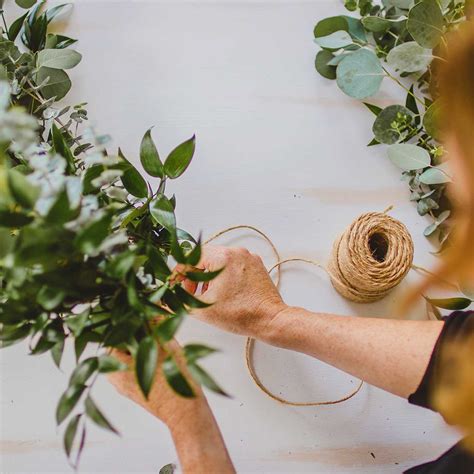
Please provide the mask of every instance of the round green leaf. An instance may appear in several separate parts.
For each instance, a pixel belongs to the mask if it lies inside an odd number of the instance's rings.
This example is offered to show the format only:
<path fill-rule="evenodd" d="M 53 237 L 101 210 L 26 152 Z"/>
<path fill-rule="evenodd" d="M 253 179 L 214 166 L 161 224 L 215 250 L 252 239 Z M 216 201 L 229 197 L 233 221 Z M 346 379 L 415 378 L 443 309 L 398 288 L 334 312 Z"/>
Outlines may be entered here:
<path fill-rule="evenodd" d="M 37 0 L 15 0 L 17 5 L 21 7 L 22 8 L 27 9 L 31 8 L 35 4 Z"/>
<path fill-rule="evenodd" d="M 377 33 L 385 32 L 391 27 L 392 23 L 390 20 L 376 16 L 367 16 L 369 17 L 362 18 L 361 22 L 365 28 L 369 31 Z"/>
<path fill-rule="evenodd" d="M 314 38 L 324 37 L 329 35 L 337 31 L 345 30 L 346 32 L 348 29 L 348 24 L 346 20 L 343 16 L 337 16 L 333 17 L 329 17 L 322 20 L 317 23 L 314 29 Z"/>
<path fill-rule="evenodd" d="M 408 10 L 414 4 L 414 0 L 388 0 L 388 3 L 401 9 L 403 9 Z"/>
<path fill-rule="evenodd" d="M 421 183 L 429 185 L 442 184 L 448 183 L 452 181 L 450 175 L 440 166 L 436 166 L 438 167 L 433 167 L 428 169 L 421 174 L 419 179 Z"/>
<path fill-rule="evenodd" d="M 437 1 L 435 0 L 423 0 L 418 3 L 409 11 L 407 23 L 407 29 L 415 41 L 422 47 L 431 49 L 437 46 L 443 34 L 444 21 L 442 12 Z"/>
<path fill-rule="evenodd" d="M 430 107 L 426 111 L 423 118 L 423 125 L 427 133 L 435 139 L 439 139 L 439 135 L 438 124 L 440 123 L 441 115 L 441 110 L 440 103 L 437 101 L 430 105 Z"/>
<path fill-rule="evenodd" d="M 412 117 L 410 110 L 403 106 L 399 105 L 391 105 L 382 110 L 377 116 L 372 129 L 376 139 L 381 143 L 390 144 L 394 144 L 400 140 L 400 134 L 395 130 L 391 126 L 394 121 L 396 121 L 399 115 Z"/>
<path fill-rule="evenodd" d="M 70 91 L 72 84 L 70 79 L 65 71 L 58 69 L 54 69 L 45 67 L 41 67 L 38 71 L 36 81 L 38 85 L 43 83 L 48 78 L 49 78 L 48 82 L 39 89 L 45 99 L 49 99 L 55 97 L 57 101 L 61 100 Z"/>
<path fill-rule="evenodd" d="M 340 89 L 349 96 L 359 99 L 363 99 L 373 95 L 379 90 L 384 74 L 379 58 L 371 51 L 365 49 L 360 49 L 345 57 L 339 64 L 337 68 L 337 83 Z"/>
<path fill-rule="evenodd" d="M 46 67 L 56 69 L 70 69 L 76 66 L 80 62 L 82 58 L 81 54 L 76 51 L 69 49 L 45 49 L 38 52 L 37 61 L 37 67 Z"/>
<path fill-rule="evenodd" d="M 315 61 L 315 67 L 319 74 L 324 77 L 332 80 L 336 78 L 336 67 L 328 65 L 328 62 L 332 60 L 334 56 L 330 51 L 322 50 L 317 53 Z"/>
<path fill-rule="evenodd" d="M 396 47 L 390 51 L 387 57 L 387 61 L 390 66 L 397 70 L 405 72 L 414 72 L 423 70 L 427 68 L 433 59 L 432 50 L 421 47 L 418 43 L 412 41 L 410 42 L 404 43 Z"/>
<path fill-rule="evenodd" d="M 397 166 L 402 169 L 407 171 L 423 169 L 430 165 L 431 161 L 428 151 L 416 145 L 408 144 L 393 144 L 388 149 L 388 155 L 390 160 Z"/>
<path fill-rule="evenodd" d="M 353 38 L 358 40 L 362 42 L 366 42 L 367 40 L 366 34 L 363 26 L 360 19 L 355 18 L 350 16 L 345 15 L 342 17 L 346 20 L 347 26 L 347 30 Z"/>
<path fill-rule="evenodd" d="M 337 49 L 345 47 L 350 45 L 354 42 L 351 37 L 347 31 L 341 30 L 330 34 L 331 35 L 316 38 L 315 41 L 317 44 L 323 48 L 333 49 Z"/>

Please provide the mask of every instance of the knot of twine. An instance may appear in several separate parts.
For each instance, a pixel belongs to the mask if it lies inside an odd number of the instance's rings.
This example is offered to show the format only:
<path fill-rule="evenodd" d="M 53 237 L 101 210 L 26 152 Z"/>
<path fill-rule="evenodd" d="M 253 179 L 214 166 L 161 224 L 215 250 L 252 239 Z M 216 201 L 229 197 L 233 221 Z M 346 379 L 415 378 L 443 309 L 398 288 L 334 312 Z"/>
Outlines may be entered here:
<path fill-rule="evenodd" d="M 374 212 L 364 214 L 357 218 L 334 243 L 331 258 L 328 265 L 328 272 L 335 289 L 343 296 L 352 301 L 362 303 L 369 303 L 383 298 L 396 286 L 402 281 L 412 266 L 414 249 L 413 242 L 408 230 L 401 222 L 383 213 Z"/>
<path fill-rule="evenodd" d="M 223 229 L 208 239 L 206 244 L 229 232 L 240 229 L 252 230 L 265 239 L 270 246 L 276 258 L 276 262 L 268 272 L 277 271 L 275 285 L 279 287 L 281 276 L 281 266 L 290 262 L 302 262 L 321 268 L 328 274 L 335 289 L 344 297 L 354 302 L 367 303 L 381 299 L 401 282 L 412 266 L 414 248 L 412 239 L 406 227 L 399 221 L 385 214 L 392 208 L 390 207 L 382 213 L 378 212 L 367 213 L 358 217 L 335 242 L 327 269 L 317 261 L 301 258 L 291 258 L 282 260 L 274 243 L 264 232 L 250 225 L 238 225 Z M 350 399 L 360 391 L 364 381 L 360 381 L 355 389 L 341 398 L 332 400 L 309 402 L 296 402 L 287 400 L 272 393 L 261 381 L 255 370 L 253 362 L 253 352 L 255 340 L 249 337 L 246 342 L 245 351 L 246 364 L 253 381 L 261 391 L 271 398 L 286 405 L 297 406 L 317 406 L 338 404 Z"/>

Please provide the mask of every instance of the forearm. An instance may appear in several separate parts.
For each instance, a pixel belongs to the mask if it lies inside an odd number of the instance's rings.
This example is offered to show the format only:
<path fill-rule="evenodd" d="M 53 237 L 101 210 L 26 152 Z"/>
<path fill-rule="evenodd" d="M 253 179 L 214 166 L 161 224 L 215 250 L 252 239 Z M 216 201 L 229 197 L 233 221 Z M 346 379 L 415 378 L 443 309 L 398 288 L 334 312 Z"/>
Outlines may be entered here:
<path fill-rule="evenodd" d="M 416 390 L 424 374 L 434 347 L 444 323 L 439 321 L 412 321 L 339 316 L 319 313 L 313 313 L 300 308 L 289 307 L 274 318 L 265 340 L 270 344 L 305 353 L 353 375 L 369 383 L 392 393 L 406 398 Z"/>
<path fill-rule="evenodd" d="M 226 474 L 235 473 L 233 465 L 228 453 L 220 431 L 206 400 L 202 397 L 196 401 L 192 410 L 185 413 L 168 426 L 172 435 L 179 458 L 182 469 L 184 473 L 200 474 Z"/>

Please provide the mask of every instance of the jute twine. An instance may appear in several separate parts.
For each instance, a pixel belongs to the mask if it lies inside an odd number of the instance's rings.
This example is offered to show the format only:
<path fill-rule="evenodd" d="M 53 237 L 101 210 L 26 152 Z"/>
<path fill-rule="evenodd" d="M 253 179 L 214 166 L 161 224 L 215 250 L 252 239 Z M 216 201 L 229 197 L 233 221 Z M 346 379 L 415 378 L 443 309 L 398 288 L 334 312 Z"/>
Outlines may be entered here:
<path fill-rule="evenodd" d="M 328 268 L 332 283 L 338 292 L 347 299 L 362 303 L 369 303 L 383 298 L 396 286 L 401 282 L 410 269 L 413 261 L 413 241 L 406 227 L 399 221 L 383 213 L 374 212 L 364 214 L 357 218 L 335 242 Z"/>
<path fill-rule="evenodd" d="M 269 273 L 277 271 L 275 285 L 279 287 L 281 276 L 281 266 L 291 262 L 301 262 L 315 266 L 325 271 L 329 276 L 334 287 L 342 296 L 355 302 L 368 303 L 381 299 L 400 283 L 412 266 L 413 254 L 413 242 L 407 229 L 402 223 L 386 214 L 391 207 L 382 213 L 378 212 L 366 213 L 357 218 L 334 243 L 330 260 L 327 268 L 317 261 L 303 258 L 291 258 L 282 260 L 277 248 L 269 237 L 258 228 L 248 225 L 238 225 L 227 228 L 210 237 L 205 243 L 209 243 L 221 236 L 235 230 L 244 229 L 252 230 L 265 239 L 272 249 L 277 262 L 269 269 Z M 305 402 L 294 402 L 275 395 L 263 384 L 255 370 L 253 360 L 254 339 L 249 337 L 246 342 L 245 351 L 246 364 L 251 377 L 258 388 L 271 398 L 286 405 L 297 406 L 317 406 L 338 404 L 350 399 L 360 391 L 364 381 L 360 381 L 355 389 L 341 398 L 332 400 Z"/>

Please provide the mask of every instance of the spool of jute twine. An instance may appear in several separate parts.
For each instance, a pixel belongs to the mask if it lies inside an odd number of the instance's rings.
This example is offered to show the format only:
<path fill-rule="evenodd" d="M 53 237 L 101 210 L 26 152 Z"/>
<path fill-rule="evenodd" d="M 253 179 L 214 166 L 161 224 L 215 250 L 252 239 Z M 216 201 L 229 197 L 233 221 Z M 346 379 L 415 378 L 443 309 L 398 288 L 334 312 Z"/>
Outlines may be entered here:
<path fill-rule="evenodd" d="M 369 303 L 383 298 L 402 281 L 410 269 L 413 261 L 413 241 L 406 227 L 399 221 L 384 213 L 374 212 L 364 214 L 357 218 L 335 242 L 328 266 L 328 272 L 335 289 L 343 296 L 352 301 L 362 303 Z"/>
<path fill-rule="evenodd" d="M 277 262 L 269 269 L 269 273 L 277 271 L 275 285 L 279 287 L 281 276 L 281 266 L 291 262 L 300 262 L 312 265 L 324 270 L 328 274 L 335 289 L 344 297 L 354 302 L 367 303 L 379 300 L 385 296 L 402 281 L 412 266 L 413 256 L 413 241 L 406 227 L 399 221 L 387 215 L 390 206 L 386 211 L 367 213 L 358 217 L 335 242 L 327 268 L 317 261 L 303 258 L 291 258 L 282 260 L 277 248 L 269 237 L 263 232 L 255 227 L 247 225 L 240 225 L 227 228 L 217 233 L 205 242 L 208 243 L 229 232 L 240 229 L 252 230 L 265 239 L 272 249 Z M 360 381 L 355 389 L 341 398 L 323 401 L 297 402 L 287 400 L 272 393 L 262 382 L 255 370 L 253 360 L 254 339 L 247 338 L 245 353 L 246 365 L 253 380 L 259 389 L 272 399 L 284 404 L 294 406 L 317 406 L 338 404 L 350 399 L 360 391 L 364 381 Z"/>

